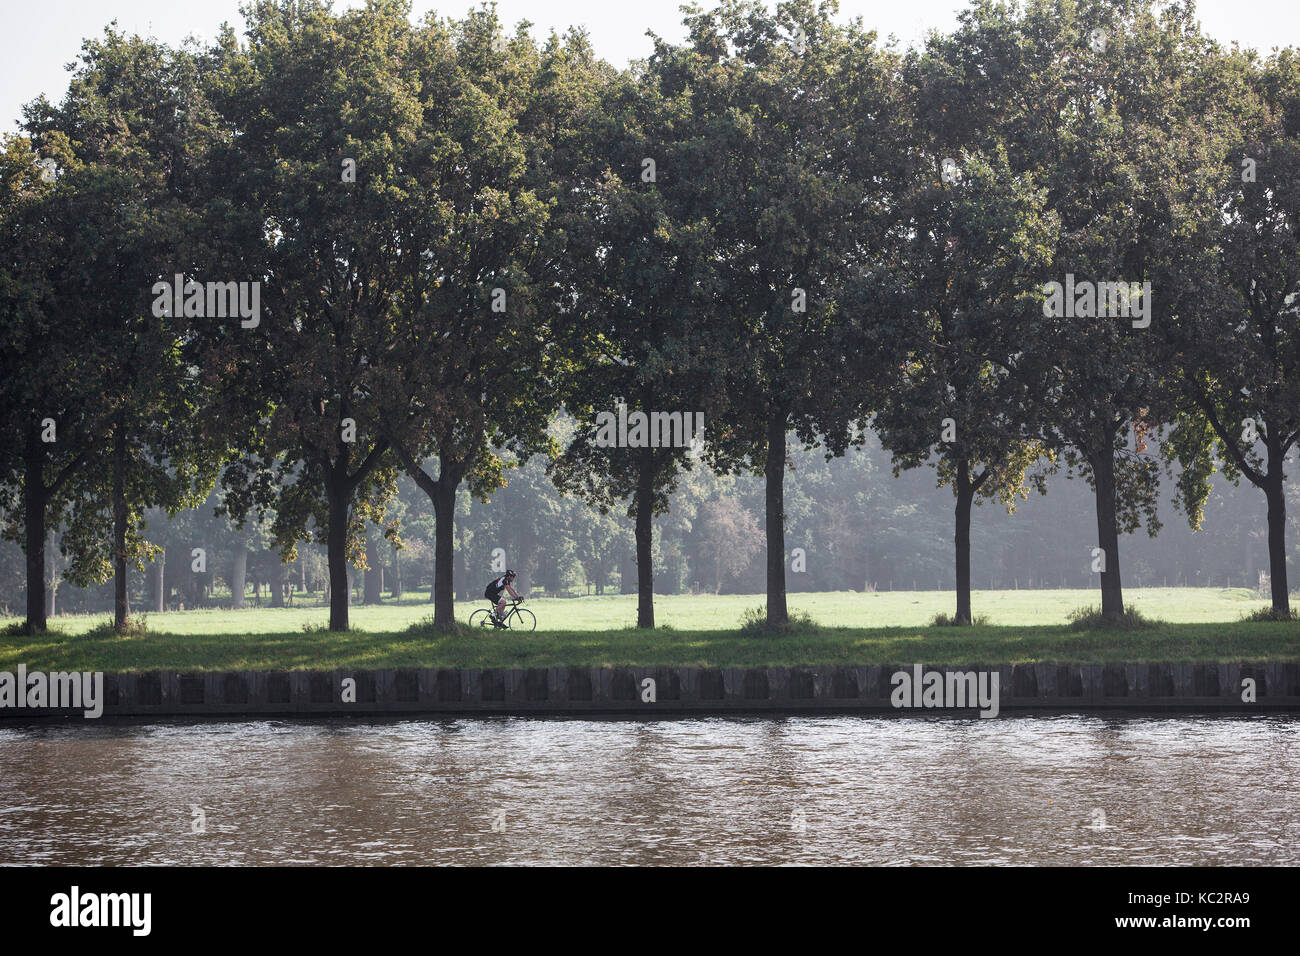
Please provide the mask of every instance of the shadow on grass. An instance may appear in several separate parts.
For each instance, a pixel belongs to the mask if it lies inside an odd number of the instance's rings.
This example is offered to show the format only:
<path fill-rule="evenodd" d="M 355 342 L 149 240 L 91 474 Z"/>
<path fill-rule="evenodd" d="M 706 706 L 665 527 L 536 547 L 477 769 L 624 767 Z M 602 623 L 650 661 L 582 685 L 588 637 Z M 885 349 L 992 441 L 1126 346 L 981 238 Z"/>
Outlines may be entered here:
<path fill-rule="evenodd" d="M 1300 660 L 1300 630 L 1292 622 L 1239 622 L 1211 624 L 1149 624 L 1136 628 L 1074 626 L 833 628 L 792 628 L 757 639 L 741 631 L 636 630 L 511 632 L 480 629 L 461 624 L 448 633 L 418 626 L 391 632 L 366 631 L 180 635 L 152 632 L 122 635 L 100 632 L 73 636 L 57 632 L 0 635 L 0 670 L 13 671 L 20 662 L 32 670 L 174 671 L 421 668 L 657 666 L 742 667 L 895 664 L 1114 663 Z"/>

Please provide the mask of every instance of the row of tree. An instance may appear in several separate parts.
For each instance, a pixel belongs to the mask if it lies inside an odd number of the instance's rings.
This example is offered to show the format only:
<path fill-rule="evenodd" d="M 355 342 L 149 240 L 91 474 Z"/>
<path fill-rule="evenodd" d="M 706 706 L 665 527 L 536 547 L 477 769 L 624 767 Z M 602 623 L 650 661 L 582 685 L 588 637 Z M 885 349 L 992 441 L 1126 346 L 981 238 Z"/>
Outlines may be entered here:
<path fill-rule="evenodd" d="M 912 469 L 890 479 L 890 454 L 875 441 L 828 461 L 818 450 L 792 446 L 785 492 L 788 590 L 796 592 L 953 589 L 951 491 L 935 485 L 931 468 Z M 483 503 L 461 488 L 456 501 L 453 578 L 457 603 L 481 599 L 484 583 L 506 566 L 519 570 L 518 587 L 535 595 L 636 594 L 637 574 L 632 521 L 619 509 L 601 516 L 576 497 L 561 495 L 548 474 L 544 455 L 508 470 L 509 484 Z M 163 550 L 141 570 L 128 567 L 128 598 L 132 610 L 328 604 L 326 550 L 313 542 L 300 542 L 294 562 L 284 563 L 274 547 L 270 518 L 238 528 L 228 516 L 217 516 L 218 490 L 201 505 L 171 517 L 157 511 L 146 513 L 145 539 Z M 679 484 L 654 524 L 653 570 L 655 594 L 711 593 L 754 594 L 764 592 L 766 576 L 762 539 L 765 482 L 759 475 L 718 475 L 708 468 L 694 468 Z M 1084 482 L 1055 476 L 1046 496 L 1032 495 L 1008 515 L 994 501 L 977 510 L 971 533 L 973 588 L 1095 588 L 1093 495 Z M 1248 587 L 1268 594 L 1265 510 L 1219 475 L 1206 505 L 1203 526 L 1194 532 L 1182 521 L 1166 522 L 1158 537 L 1139 536 L 1125 545 L 1126 582 L 1142 587 L 1186 585 Z M 374 523 L 366 526 L 362 565 L 350 564 L 351 604 L 431 600 L 436 525 L 430 501 L 408 476 L 402 475 L 385 515 L 401 529 L 390 539 Z M 59 538 L 52 535 L 46 551 L 47 612 L 102 613 L 113 609 L 113 582 L 81 588 L 65 580 Z M 19 612 L 26 600 L 22 548 L 0 541 L 0 616 Z M 1300 560 L 1300 483 L 1288 481 L 1288 562 Z M 1163 516 L 1173 507 L 1173 482 L 1162 476 L 1159 509 Z"/>
<path fill-rule="evenodd" d="M 485 498 L 505 484 L 506 462 L 545 454 L 555 484 L 605 512 L 626 505 L 634 523 L 640 626 L 653 626 L 653 526 L 681 479 L 698 467 L 763 475 L 768 621 L 786 621 L 786 479 L 790 436 L 832 458 L 865 441 L 871 422 L 900 469 L 933 460 L 955 496 L 957 621 L 970 622 L 970 506 L 1023 494 L 1029 466 L 1083 475 L 1094 490 L 1103 615 L 1123 617 L 1118 536 L 1156 523 L 1157 448 L 1178 471 L 1179 506 L 1198 525 L 1216 465 L 1264 491 L 1274 611 L 1288 616 L 1284 459 L 1300 433 L 1300 349 L 1296 321 L 1300 66 L 1290 49 L 1267 58 L 1219 47 L 1199 32 L 1190 2 L 1040 0 L 1024 6 L 975 0 L 953 32 L 901 53 L 855 22 L 836 23 L 834 2 L 727 0 L 711 11 L 687 7 L 685 43 L 655 42 L 652 57 L 621 72 L 598 60 L 581 30 L 535 43 L 523 23 L 507 38 L 491 9 L 412 24 L 407 2 L 379 0 L 337 14 L 322 2 L 265 2 L 249 7 L 243 42 L 227 27 L 213 46 L 177 49 L 112 31 L 86 45 L 63 103 L 34 102 L 0 155 L 0 318 L 11 346 L 1 357 L 0 483 L 8 532 L 25 545 L 29 628 L 45 627 L 45 542 L 58 527 L 72 582 L 115 579 L 115 621 L 126 626 L 128 568 L 152 557 L 141 527 L 150 508 L 174 514 L 220 488 L 223 513 L 264 515 L 283 559 L 306 539 L 325 545 L 333 629 L 348 627 L 348 562 L 358 563 L 368 522 L 399 533 L 389 506 L 402 472 L 427 496 L 435 519 L 435 625 L 451 627 L 457 489 Z M 704 448 L 669 441 L 610 447 L 597 423 L 617 406 L 705 415 Z M 1142 321 L 1079 301 L 1045 309 L 1049 282 L 1147 287 Z M 562 408 L 578 423 L 562 442 L 548 427 Z"/>

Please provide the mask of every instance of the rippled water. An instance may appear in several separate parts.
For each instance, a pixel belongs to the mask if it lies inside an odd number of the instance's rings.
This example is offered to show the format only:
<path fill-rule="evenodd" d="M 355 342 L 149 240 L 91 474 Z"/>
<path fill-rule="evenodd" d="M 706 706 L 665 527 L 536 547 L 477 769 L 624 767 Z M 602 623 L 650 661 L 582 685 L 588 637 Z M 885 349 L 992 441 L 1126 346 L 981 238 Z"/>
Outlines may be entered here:
<path fill-rule="evenodd" d="M 494 719 L 433 721 L 0 726 L 0 864 L 776 864 L 799 863 L 946 864 L 1300 864 L 1300 718 L 1072 717 L 982 720 L 840 717 L 691 719 L 652 721 Z M 205 832 L 194 834 L 195 806 L 204 814 Z"/>

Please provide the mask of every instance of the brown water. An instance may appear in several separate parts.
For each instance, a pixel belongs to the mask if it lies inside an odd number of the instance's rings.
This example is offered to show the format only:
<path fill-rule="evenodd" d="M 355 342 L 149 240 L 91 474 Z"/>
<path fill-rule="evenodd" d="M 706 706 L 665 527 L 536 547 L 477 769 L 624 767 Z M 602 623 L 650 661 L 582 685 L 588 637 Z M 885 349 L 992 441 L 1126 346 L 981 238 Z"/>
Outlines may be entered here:
<path fill-rule="evenodd" d="M 980 720 L 835 717 L 615 721 L 506 719 L 356 723 L 264 721 L 196 724 L 0 726 L 0 864 L 776 864 L 799 863 L 946 864 L 1300 864 L 1300 718 L 1096 717 L 1071 716 Z M 203 811 L 205 832 L 195 834 L 196 807 Z"/>

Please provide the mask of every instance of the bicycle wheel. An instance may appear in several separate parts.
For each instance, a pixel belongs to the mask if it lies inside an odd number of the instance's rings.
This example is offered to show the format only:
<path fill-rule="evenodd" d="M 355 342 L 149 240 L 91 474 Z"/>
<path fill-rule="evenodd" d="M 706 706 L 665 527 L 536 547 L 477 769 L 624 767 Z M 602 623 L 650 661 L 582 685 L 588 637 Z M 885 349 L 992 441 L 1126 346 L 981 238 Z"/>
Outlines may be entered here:
<path fill-rule="evenodd" d="M 526 609 L 517 608 L 514 615 L 509 622 L 511 629 L 526 631 L 534 631 L 536 627 L 536 617 L 532 612 Z"/>
<path fill-rule="evenodd" d="M 469 625 L 472 627 L 491 627 L 491 613 L 490 609 L 480 608 L 472 613 L 469 619 Z"/>

